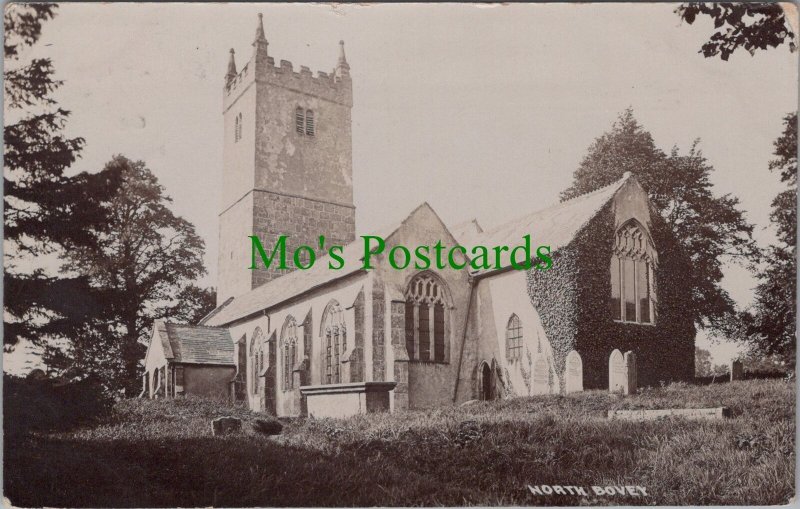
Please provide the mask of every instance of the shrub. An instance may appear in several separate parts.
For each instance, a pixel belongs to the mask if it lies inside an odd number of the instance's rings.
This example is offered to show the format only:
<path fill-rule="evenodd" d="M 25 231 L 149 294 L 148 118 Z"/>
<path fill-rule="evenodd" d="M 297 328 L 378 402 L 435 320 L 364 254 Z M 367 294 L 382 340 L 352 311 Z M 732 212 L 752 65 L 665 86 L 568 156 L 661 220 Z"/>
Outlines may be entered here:
<path fill-rule="evenodd" d="M 113 403 L 104 393 L 98 380 L 90 378 L 70 383 L 59 383 L 54 379 L 29 377 L 22 378 L 4 374 L 3 383 L 3 419 L 4 431 L 7 435 L 24 434 L 30 431 L 45 431 L 66 430 L 81 424 L 89 422 L 107 414 Z"/>

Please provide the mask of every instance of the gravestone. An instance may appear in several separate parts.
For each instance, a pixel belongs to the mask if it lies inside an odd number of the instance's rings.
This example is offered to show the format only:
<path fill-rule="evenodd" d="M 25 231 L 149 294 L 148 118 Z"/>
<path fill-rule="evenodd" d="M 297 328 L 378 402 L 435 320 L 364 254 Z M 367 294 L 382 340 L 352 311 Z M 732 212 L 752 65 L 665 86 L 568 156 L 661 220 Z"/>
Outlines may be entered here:
<path fill-rule="evenodd" d="M 259 419 L 255 419 L 253 422 L 253 429 L 258 432 L 262 434 L 269 435 L 277 435 L 281 433 L 283 427 L 281 423 L 275 420 Z"/>
<path fill-rule="evenodd" d="M 730 381 L 741 380 L 743 379 L 743 364 L 740 360 L 735 360 L 731 362 L 730 369 Z"/>
<path fill-rule="evenodd" d="M 532 394 L 547 394 L 549 391 L 549 368 L 546 359 L 540 355 L 535 358 L 533 365 L 533 381 Z"/>
<path fill-rule="evenodd" d="M 242 422 L 239 418 L 227 416 L 217 418 L 212 421 L 212 434 L 215 436 L 223 435 L 240 432 L 242 428 Z"/>
<path fill-rule="evenodd" d="M 626 375 L 626 383 L 623 392 L 625 394 L 636 394 L 638 386 L 637 369 L 635 352 L 629 351 L 624 354 L 624 360 Z"/>
<path fill-rule="evenodd" d="M 609 358 L 609 392 L 624 392 L 624 388 L 627 382 L 627 377 L 623 355 L 618 349 L 614 349 Z"/>
<path fill-rule="evenodd" d="M 580 355 L 577 351 L 573 350 L 569 352 L 566 358 L 566 366 L 565 389 L 566 393 L 578 392 L 583 391 L 583 375 L 582 360 Z"/>

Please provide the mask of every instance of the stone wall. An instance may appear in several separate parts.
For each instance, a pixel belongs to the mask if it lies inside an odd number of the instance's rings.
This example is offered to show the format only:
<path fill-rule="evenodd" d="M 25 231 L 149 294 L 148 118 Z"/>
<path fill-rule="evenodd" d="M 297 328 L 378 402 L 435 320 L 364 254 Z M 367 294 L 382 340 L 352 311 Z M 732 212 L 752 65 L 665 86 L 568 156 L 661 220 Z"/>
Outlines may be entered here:
<path fill-rule="evenodd" d="M 292 256 L 295 249 L 303 244 L 313 248 L 319 257 L 326 253 L 328 248 L 333 245 L 344 245 L 355 239 L 355 210 L 353 206 L 338 205 L 300 197 L 283 195 L 257 189 L 253 194 L 253 229 L 251 234 L 260 238 L 268 257 L 280 235 L 287 235 L 286 246 L 286 262 L 290 269 L 282 270 L 277 267 L 279 261 L 276 256 L 269 269 L 248 270 L 252 278 L 253 289 L 294 269 L 295 265 Z M 319 235 L 325 235 L 325 250 L 319 250 Z M 245 237 L 248 260 L 247 268 L 250 266 L 250 241 Z M 257 259 L 257 267 L 263 267 L 263 263 Z"/>
<path fill-rule="evenodd" d="M 228 401 L 231 399 L 231 387 L 230 383 L 236 375 L 236 368 L 233 366 L 213 366 L 185 365 L 184 374 L 184 394 Z"/>
<path fill-rule="evenodd" d="M 224 142 L 223 149 L 223 196 L 220 228 L 218 304 L 244 293 L 295 269 L 291 254 L 299 245 L 309 245 L 320 254 L 332 245 L 343 245 L 355 240 L 355 209 L 353 205 L 351 112 L 352 104 L 352 83 L 348 71 L 313 74 L 303 65 L 297 73 L 290 62 L 282 61 L 276 66 L 273 58 L 268 56 L 265 44 L 258 47 L 252 58 L 223 89 Z M 250 235 L 258 235 L 266 249 L 270 249 L 281 235 L 287 235 L 287 269 L 250 270 L 251 254 Z M 295 126 L 295 108 L 314 112 L 314 136 L 297 132 Z M 241 114 L 241 138 L 236 138 L 236 122 Z M 318 245 L 320 234 L 327 238 L 325 249 Z"/>

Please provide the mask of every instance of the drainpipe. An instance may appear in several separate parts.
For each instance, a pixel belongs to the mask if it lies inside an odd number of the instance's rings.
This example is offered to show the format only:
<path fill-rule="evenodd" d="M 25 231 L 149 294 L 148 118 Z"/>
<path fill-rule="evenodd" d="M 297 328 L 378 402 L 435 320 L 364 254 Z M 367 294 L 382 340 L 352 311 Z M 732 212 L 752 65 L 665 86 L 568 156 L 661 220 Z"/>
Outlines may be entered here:
<path fill-rule="evenodd" d="M 476 284 L 474 278 L 470 276 L 469 281 L 470 290 L 467 311 L 465 315 L 462 338 L 459 357 L 457 375 L 455 383 L 453 398 L 453 403 L 456 403 L 459 385 L 461 370 L 466 339 L 474 292 Z"/>

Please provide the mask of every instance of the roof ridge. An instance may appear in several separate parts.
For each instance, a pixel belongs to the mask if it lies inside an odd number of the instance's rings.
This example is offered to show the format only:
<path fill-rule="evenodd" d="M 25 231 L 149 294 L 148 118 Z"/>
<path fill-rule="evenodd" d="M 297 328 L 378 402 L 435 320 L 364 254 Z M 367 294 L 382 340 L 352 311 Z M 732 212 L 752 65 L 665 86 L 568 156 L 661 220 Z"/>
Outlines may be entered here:
<path fill-rule="evenodd" d="M 521 215 L 504 222 L 492 228 L 484 230 L 482 234 L 490 234 L 498 231 L 510 225 L 518 222 L 524 218 L 530 217 L 543 212 L 557 209 L 574 203 L 579 199 L 599 194 L 604 191 L 613 186 L 622 184 L 632 175 L 626 171 L 620 179 L 604 186 L 573 197 L 567 200 L 556 203 Z"/>
<path fill-rule="evenodd" d="M 197 328 L 216 329 L 225 329 L 225 327 L 205 325 L 184 324 L 164 321 L 164 324 L 168 326 L 170 325 L 174 326 L 187 327 Z"/>

